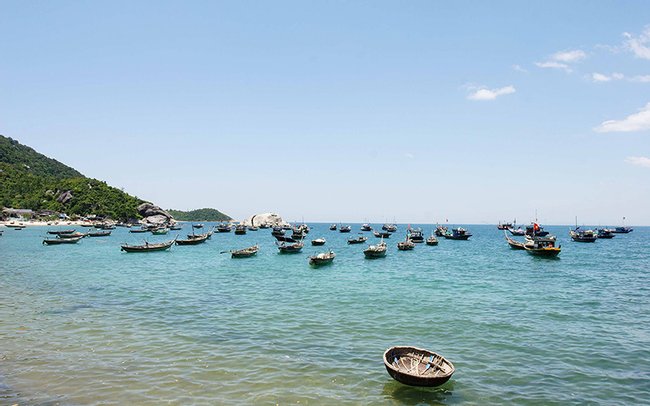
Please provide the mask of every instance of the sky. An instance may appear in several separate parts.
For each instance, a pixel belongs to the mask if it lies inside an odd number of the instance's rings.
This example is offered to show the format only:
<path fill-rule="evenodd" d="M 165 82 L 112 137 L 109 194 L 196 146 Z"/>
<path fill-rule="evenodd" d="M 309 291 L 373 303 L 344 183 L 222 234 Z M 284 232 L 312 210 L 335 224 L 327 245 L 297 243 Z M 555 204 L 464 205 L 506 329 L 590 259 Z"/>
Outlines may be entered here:
<path fill-rule="evenodd" d="M 239 220 L 256 213 L 274 211 L 290 221 L 436 223 L 473 224 L 515 220 L 525 224 L 537 218 L 545 224 L 574 224 L 607 225 L 650 225 L 650 8 L 647 1 L 453 1 L 110 1 L 0 1 L 0 134 L 13 138 L 84 173 L 165 208 L 190 209 L 212 206 Z"/>

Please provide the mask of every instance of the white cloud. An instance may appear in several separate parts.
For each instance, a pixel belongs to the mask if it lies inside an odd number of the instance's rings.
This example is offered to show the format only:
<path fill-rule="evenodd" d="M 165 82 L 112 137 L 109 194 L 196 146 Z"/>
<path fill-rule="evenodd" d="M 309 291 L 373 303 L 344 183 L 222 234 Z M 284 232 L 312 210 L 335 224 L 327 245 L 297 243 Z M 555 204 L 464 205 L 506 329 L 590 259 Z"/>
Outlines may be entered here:
<path fill-rule="evenodd" d="M 535 65 L 541 68 L 549 68 L 562 69 L 566 71 L 566 72 L 570 72 L 572 71 L 568 65 L 566 64 L 553 61 L 546 61 L 544 62 L 536 62 Z"/>
<path fill-rule="evenodd" d="M 638 58 L 646 59 L 650 60 L 650 26 L 646 26 L 644 30 L 640 35 L 636 36 L 627 32 L 622 35 L 627 39 L 624 42 L 624 47 L 630 51 Z"/>
<path fill-rule="evenodd" d="M 410 159 L 414 159 L 415 157 L 414 153 L 406 152 L 403 154 L 405 158 Z"/>
<path fill-rule="evenodd" d="M 544 61 L 535 63 L 537 67 L 544 68 L 561 69 L 567 72 L 567 73 L 572 72 L 570 65 L 571 64 L 579 62 L 587 57 L 587 55 L 584 51 L 580 50 L 570 50 L 568 51 L 563 51 L 557 52 L 549 57 Z"/>
<path fill-rule="evenodd" d="M 602 123 L 594 129 L 597 132 L 628 132 L 650 130 L 650 103 L 648 103 L 636 113 L 634 113 L 621 120 L 609 120 Z"/>
<path fill-rule="evenodd" d="M 516 89 L 511 85 L 500 88 L 494 89 L 488 89 L 483 87 L 476 90 L 468 95 L 467 97 L 469 100 L 484 101 L 489 100 L 493 100 L 500 96 L 515 93 Z"/>
<path fill-rule="evenodd" d="M 512 69 L 516 71 L 524 73 L 528 73 L 528 70 L 527 70 L 521 66 L 517 64 L 513 64 L 515 65 L 512 65 Z"/>
<path fill-rule="evenodd" d="M 625 162 L 633 165 L 645 167 L 650 168 L 650 158 L 646 157 L 634 157 L 633 156 L 625 158 Z"/>
<path fill-rule="evenodd" d="M 624 75 L 620 73 L 613 73 L 610 75 L 603 74 L 599 73 L 594 73 L 591 75 L 591 79 L 595 82 L 608 82 L 614 80 L 621 80 L 625 78 L 625 75 Z"/>
<path fill-rule="evenodd" d="M 636 75 L 638 76 L 631 77 L 628 79 L 632 82 L 646 83 L 650 83 L 650 75 Z"/>
<path fill-rule="evenodd" d="M 564 51 L 558 52 L 552 55 L 550 59 L 556 61 L 568 63 L 573 63 L 578 62 L 586 58 L 587 56 L 585 52 L 581 50 L 572 50 L 570 51 Z"/>
<path fill-rule="evenodd" d="M 595 82 L 606 82 L 611 81 L 612 78 L 606 75 L 598 73 L 593 73 L 592 76 L 592 80 Z"/>

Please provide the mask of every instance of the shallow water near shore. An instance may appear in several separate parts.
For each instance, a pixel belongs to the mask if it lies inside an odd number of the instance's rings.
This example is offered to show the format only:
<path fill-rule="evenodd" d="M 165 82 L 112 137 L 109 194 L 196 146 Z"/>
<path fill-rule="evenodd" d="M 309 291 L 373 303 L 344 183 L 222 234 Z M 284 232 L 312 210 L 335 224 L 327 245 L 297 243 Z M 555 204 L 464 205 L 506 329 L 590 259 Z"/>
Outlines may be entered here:
<path fill-rule="evenodd" d="M 650 395 L 650 228 L 636 227 L 633 233 L 590 244 L 573 243 L 568 237 L 568 227 L 545 227 L 558 237 L 563 249 L 558 260 L 538 258 L 510 249 L 495 226 L 467 226 L 474 235 L 469 241 L 441 240 L 438 246 L 419 245 L 411 252 L 399 252 L 395 244 L 404 237 L 405 224 L 388 240 L 389 250 L 387 258 L 365 261 L 362 252 L 366 245 L 346 245 L 347 238 L 358 234 L 358 223 L 350 234 L 328 231 L 328 224 L 314 224 L 306 239 L 327 238 L 325 247 L 306 246 L 301 254 L 279 255 L 269 229 L 240 235 L 215 233 L 209 242 L 196 246 L 176 246 L 167 252 L 130 254 L 119 251 L 120 242 L 141 243 L 143 236 L 119 227 L 107 238 L 85 238 L 77 245 L 41 246 L 46 227 L 33 227 L 20 231 L 5 228 L 0 240 L 0 404 L 78 404 L 101 403 L 146 404 L 504 404 L 643 404 Z M 391 380 L 382 363 L 383 350 L 394 345 L 413 345 L 439 352 L 454 363 L 457 371 L 448 383 L 435 389 L 411 388 Z M 308 267 L 307 256 L 333 248 L 337 255 L 333 264 L 319 268 Z M 220 252 L 257 244 L 262 248 L 255 258 L 235 259 Z M 146 236 L 150 242 L 174 238 L 176 231 L 167 236 Z M 434 226 L 421 225 L 427 236 Z M 370 232 L 368 244 L 378 241 Z M 186 223 L 181 237 L 191 230 Z"/>

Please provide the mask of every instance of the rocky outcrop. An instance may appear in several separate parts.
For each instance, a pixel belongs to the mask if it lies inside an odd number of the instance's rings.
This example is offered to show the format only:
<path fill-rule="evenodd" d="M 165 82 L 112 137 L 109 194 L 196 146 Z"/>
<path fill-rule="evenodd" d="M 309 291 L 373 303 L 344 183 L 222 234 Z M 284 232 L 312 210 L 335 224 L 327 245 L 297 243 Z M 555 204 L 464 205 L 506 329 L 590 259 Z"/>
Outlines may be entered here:
<path fill-rule="evenodd" d="M 143 218 L 142 222 L 155 225 L 162 225 L 170 222 L 174 219 L 168 212 L 155 205 L 151 203 L 143 203 L 137 207 L 137 211 Z"/>
<path fill-rule="evenodd" d="M 259 227 L 260 225 L 267 224 L 271 226 L 280 226 L 286 224 L 283 220 L 278 214 L 274 213 L 262 213 L 260 214 L 252 215 L 247 219 L 242 222 L 247 226 L 255 226 Z"/>
<path fill-rule="evenodd" d="M 60 194 L 57 198 L 57 202 L 64 204 L 64 205 L 71 201 L 73 198 L 72 192 L 68 190 Z"/>

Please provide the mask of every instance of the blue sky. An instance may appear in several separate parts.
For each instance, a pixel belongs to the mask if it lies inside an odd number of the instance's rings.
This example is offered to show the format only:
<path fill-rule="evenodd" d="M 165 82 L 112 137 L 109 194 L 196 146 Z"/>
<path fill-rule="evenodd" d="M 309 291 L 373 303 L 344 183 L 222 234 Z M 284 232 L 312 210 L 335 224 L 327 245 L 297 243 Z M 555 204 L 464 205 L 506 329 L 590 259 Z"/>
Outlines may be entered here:
<path fill-rule="evenodd" d="M 494 2 L 273 1 L 93 2 L 0 1 L 0 133 L 18 140 L 83 172 L 167 208 L 216 207 L 239 220 L 256 212 L 273 211 L 290 220 L 327 221 L 371 221 L 481 223 L 515 219 L 526 223 L 535 217 L 548 224 L 586 223 L 596 225 L 619 224 L 624 215 L 631 224 L 650 224 L 650 8 L 646 1 Z"/>

